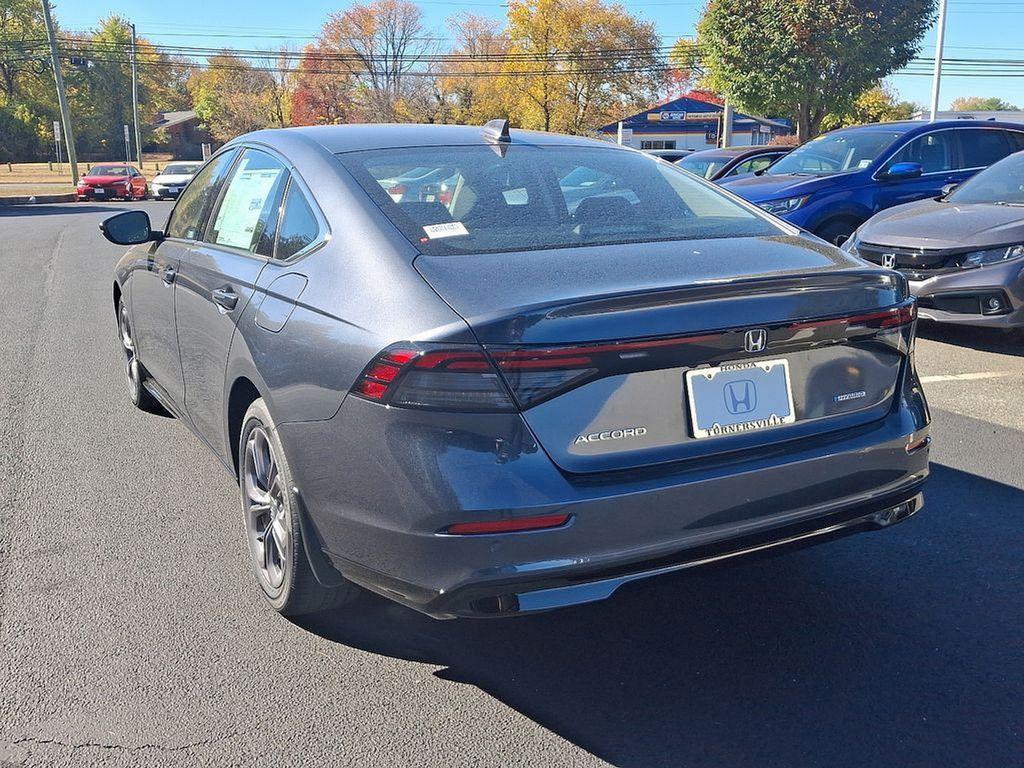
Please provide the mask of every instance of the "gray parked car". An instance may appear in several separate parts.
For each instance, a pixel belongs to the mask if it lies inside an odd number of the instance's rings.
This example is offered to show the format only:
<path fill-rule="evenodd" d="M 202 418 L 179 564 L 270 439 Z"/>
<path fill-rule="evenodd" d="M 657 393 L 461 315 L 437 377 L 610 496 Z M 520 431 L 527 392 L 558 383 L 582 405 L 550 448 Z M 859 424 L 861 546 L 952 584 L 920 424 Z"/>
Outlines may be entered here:
<path fill-rule="evenodd" d="M 906 204 L 880 212 L 863 224 L 843 248 L 875 263 L 898 270 L 907 277 L 918 302 L 921 317 L 941 322 L 1014 329 L 1024 327 L 1024 151 L 1003 159 L 937 198 Z"/>
<path fill-rule="evenodd" d="M 102 225 L 108 239 L 133 246 L 117 264 L 112 286 L 129 393 L 140 408 L 168 410 L 195 431 L 239 480 L 242 515 L 256 578 L 271 605 L 288 615 L 340 605 L 364 587 L 436 617 L 505 615 L 600 600 L 627 582 L 761 550 L 797 546 L 892 524 L 919 511 L 928 467 L 929 414 L 913 364 L 915 309 L 903 276 L 857 260 L 701 180 L 638 152 L 582 138 L 514 131 L 497 120 L 483 129 L 465 126 L 329 126 L 258 132 L 234 140 L 210 160 L 184 190 L 162 231 L 153 230 L 145 211 L 122 212 Z M 445 199 L 389 194 L 394 179 L 425 168 L 451 183 Z M 579 197 L 580 168 L 615 178 L 615 193 Z M 562 182 L 568 179 L 574 203 L 570 212 Z"/>

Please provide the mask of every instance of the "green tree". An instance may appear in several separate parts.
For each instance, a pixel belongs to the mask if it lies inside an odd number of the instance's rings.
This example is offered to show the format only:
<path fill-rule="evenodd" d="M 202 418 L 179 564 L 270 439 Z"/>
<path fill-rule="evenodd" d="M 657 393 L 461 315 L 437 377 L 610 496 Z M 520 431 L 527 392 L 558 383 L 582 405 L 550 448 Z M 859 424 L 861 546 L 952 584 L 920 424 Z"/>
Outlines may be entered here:
<path fill-rule="evenodd" d="M 1020 108 L 998 97 L 973 97 L 958 97 L 952 100 L 950 107 L 955 111 L 1012 111 Z"/>
<path fill-rule="evenodd" d="M 707 73 L 707 86 L 727 96 L 737 105 L 752 113 L 788 117 L 795 121 L 799 140 L 806 140 L 818 134 L 826 114 L 848 112 L 863 91 L 912 60 L 934 15 L 935 0 L 711 0 L 697 28 L 702 63 Z"/>

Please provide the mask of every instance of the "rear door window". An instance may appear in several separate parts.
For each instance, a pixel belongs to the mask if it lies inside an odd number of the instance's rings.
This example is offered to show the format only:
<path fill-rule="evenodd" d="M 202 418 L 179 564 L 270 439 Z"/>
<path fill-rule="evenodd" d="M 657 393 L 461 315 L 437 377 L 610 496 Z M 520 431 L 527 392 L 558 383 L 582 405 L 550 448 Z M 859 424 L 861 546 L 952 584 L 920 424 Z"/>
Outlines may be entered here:
<path fill-rule="evenodd" d="M 979 168 L 986 167 L 1008 155 L 1011 150 L 1003 130 L 987 129 L 959 129 L 962 158 L 961 168 Z"/>
<path fill-rule="evenodd" d="M 209 211 L 213 205 L 224 178 L 237 154 L 237 150 L 231 150 L 212 158 L 191 181 L 182 193 L 170 216 L 167 233 L 169 237 L 197 240 L 201 239 Z"/>
<path fill-rule="evenodd" d="M 914 139 L 900 150 L 889 162 L 890 166 L 897 163 L 908 162 L 917 163 L 921 165 L 923 173 L 927 174 L 953 170 L 956 166 L 955 162 L 954 141 L 954 132 L 950 130 L 944 130 L 925 134 Z"/>
<path fill-rule="evenodd" d="M 1015 152 L 1024 151 L 1024 132 L 1011 130 L 1006 132 L 1006 134 L 1010 142 L 1011 148 L 1011 152 Z"/>
<path fill-rule="evenodd" d="M 267 256 L 273 255 L 274 230 L 280 210 L 280 202 L 288 175 L 283 163 L 267 153 L 247 148 L 233 170 L 205 239 L 212 244 L 236 248 Z"/>

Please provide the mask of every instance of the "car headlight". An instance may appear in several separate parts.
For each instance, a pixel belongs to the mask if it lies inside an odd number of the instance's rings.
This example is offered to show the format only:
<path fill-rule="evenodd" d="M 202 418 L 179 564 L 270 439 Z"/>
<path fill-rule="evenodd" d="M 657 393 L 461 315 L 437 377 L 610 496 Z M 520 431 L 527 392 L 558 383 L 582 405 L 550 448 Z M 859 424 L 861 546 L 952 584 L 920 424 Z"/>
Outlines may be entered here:
<path fill-rule="evenodd" d="M 1017 259 L 1024 257 L 1024 244 L 1017 244 L 1008 246 L 969 252 L 963 262 L 963 266 L 968 267 L 991 265 Z"/>
<path fill-rule="evenodd" d="M 779 215 L 785 214 L 794 211 L 803 205 L 807 200 L 809 196 L 802 196 L 776 200 L 771 200 L 759 203 L 758 206 L 772 214 Z"/>

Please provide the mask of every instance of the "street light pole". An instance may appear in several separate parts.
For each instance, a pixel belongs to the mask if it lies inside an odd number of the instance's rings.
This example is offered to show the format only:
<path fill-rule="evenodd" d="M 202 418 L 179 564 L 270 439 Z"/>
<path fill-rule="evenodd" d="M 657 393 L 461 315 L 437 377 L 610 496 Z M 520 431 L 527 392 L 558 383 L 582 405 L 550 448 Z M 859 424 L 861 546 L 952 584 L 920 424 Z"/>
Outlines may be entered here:
<path fill-rule="evenodd" d="M 79 179 L 76 150 L 70 116 L 61 69 L 58 49 L 50 9 L 49 0 L 41 0 L 47 32 L 52 64 L 57 92 L 59 106 L 72 176 L 72 183 L 77 185 Z"/>
<path fill-rule="evenodd" d="M 142 168 L 142 157 L 138 105 L 137 72 L 136 32 L 134 23 L 131 23 L 131 50 L 132 92 L 133 114 L 135 141 L 137 161 L 140 169 Z"/>
<path fill-rule="evenodd" d="M 934 122 L 937 118 L 941 76 L 946 10 L 947 0 L 940 0 L 939 9 L 936 46 L 934 63 L 933 82 L 931 101 L 930 122 Z"/>

